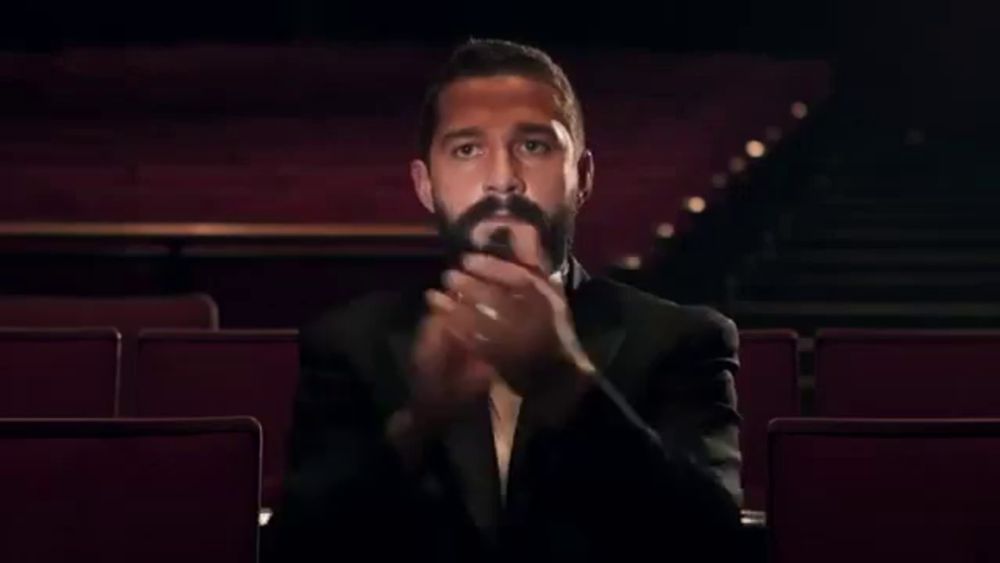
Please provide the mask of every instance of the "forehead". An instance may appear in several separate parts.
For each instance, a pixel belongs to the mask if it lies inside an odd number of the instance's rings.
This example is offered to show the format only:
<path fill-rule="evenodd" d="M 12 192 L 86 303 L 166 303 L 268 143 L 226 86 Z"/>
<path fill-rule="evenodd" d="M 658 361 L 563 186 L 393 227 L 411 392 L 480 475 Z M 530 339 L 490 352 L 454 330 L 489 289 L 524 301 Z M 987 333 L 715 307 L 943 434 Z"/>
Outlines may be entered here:
<path fill-rule="evenodd" d="M 485 128 L 509 126 L 521 122 L 535 122 L 548 123 L 554 120 L 567 124 L 560 110 L 558 90 L 543 82 L 525 77 L 513 75 L 467 78 L 456 80 L 443 89 L 438 99 L 438 133 L 451 129 L 467 127 L 481 127 Z"/>

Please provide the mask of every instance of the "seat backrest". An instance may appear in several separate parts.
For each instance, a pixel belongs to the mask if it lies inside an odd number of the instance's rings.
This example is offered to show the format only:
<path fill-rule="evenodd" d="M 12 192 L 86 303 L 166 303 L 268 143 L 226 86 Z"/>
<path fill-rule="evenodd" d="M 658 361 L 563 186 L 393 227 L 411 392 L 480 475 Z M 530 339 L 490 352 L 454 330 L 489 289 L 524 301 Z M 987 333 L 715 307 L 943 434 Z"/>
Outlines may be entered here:
<path fill-rule="evenodd" d="M 6 507 L 0 514 L 0 561 L 40 563 L 63 563 L 67 561 L 99 561 L 103 563 L 175 563 L 179 561 L 210 561 L 214 563 L 255 563 L 258 534 L 260 427 L 251 419 L 161 420 L 92 419 L 82 420 L 0 420 L 0 495 Z"/>
<path fill-rule="evenodd" d="M 27 327 L 68 327 L 113 326 L 126 335 L 134 333 L 145 328 L 218 328 L 218 308 L 209 296 L 201 294 L 108 298 L 102 297 L 16 296 L 0 296 L 0 326 Z"/>
<path fill-rule="evenodd" d="M 768 513 L 772 563 L 915 562 L 1000 561 L 1000 519 L 997 515 L 1000 493 L 1000 420 L 950 419 L 921 420 L 827 419 L 784 419 L 773 422 L 770 429 L 770 475 Z"/>
<path fill-rule="evenodd" d="M 800 400 L 798 390 L 798 335 L 792 330 L 745 330 L 740 333 L 740 356 L 741 368 L 735 379 L 739 411 L 743 419 L 740 435 L 741 450 L 743 458 L 743 471 L 744 507 L 763 511 L 766 498 L 767 466 L 767 424 L 774 418 L 797 416 L 800 412 Z"/>
<path fill-rule="evenodd" d="M 116 415 L 121 337 L 117 330 L 109 328 L 71 329 L 26 329 L 0 328 L 0 417 L 52 418 L 63 417 L 111 417 Z"/>
<path fill-rule="evenodd" d="M 1000 331 L 927 331 L 847 330 L 820 330 L 816 343 L 816 383 L 817 415 L 832 417 L 887 417 L 891 418 L 976 417 L 1000 417 Z"/>
<path fill-rule="evenodd" d="M 119 389 L 119 407 L 127 413 L 134 398 L 134 391 L 129 387 L 135 360 L 135 340 L 139 331 L 148 328 L 178 328 L 217 329 L 219 325 L 218 307 L 210 296 L 202 294 L 124 297 L 4 296 L 0 296 L 0 326 L 23 327 L 75 327 L 110 326 L 119 330 L 122 335 L 121 369 L 122 383 Z"/>
<path fill-rule="evenodd" d="M 140 332 L 134 386 L 136 399 L 133 414 L 143 417 L 178 416 L 253 416 L 262 424 L 264 436 L 263 487 L 265 506 L 273 506 L 279 495 L 285 461 L 285 441 L 291 425 L 293 397 L 298 379 L 298 355 L 297 332 L 292 330 L 163 331 Z"/>

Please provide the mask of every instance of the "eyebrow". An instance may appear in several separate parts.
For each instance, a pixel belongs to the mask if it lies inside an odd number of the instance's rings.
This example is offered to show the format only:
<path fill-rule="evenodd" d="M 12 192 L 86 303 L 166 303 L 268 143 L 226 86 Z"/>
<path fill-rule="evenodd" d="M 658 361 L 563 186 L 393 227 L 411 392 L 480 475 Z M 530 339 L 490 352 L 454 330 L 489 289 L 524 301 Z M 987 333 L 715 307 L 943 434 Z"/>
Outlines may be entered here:
<path fill-rule="evenodd" d="M 440 144 L 445 144 L 456 139 L 477 138 L 483 136 L 483 131 L 477 127 L 467 127 L 465 128 L 449 131 L 443 134 L 440 139 Z"/>
<path fill-rule="evenodd" d="M 519 134 L 541 134 L 546 135 L 552 138 L 558 138 L 558 136 L 550 125 L 537 123 L 518 123 L 515 128 Z"/>
<path fill-rule="evenodd" d="M 470 126 L 445 132 L 440 138 L 439 143 L 443 145 L 458 139 L 480 138 L 485 135 L 484 131 L 480 128 L 475 126 Z M 523 122 L 515 125 L 516 134 L 524 135 L 539 134 L 558 140 L 558 136 L 550 125 L 541 123 Z"/>

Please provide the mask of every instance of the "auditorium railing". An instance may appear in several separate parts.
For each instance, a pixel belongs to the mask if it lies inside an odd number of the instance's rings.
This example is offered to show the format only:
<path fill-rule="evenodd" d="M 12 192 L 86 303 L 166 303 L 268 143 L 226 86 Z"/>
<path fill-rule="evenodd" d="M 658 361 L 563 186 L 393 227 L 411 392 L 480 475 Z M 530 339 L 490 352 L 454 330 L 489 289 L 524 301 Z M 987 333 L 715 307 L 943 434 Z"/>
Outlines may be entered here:
<path fill-rule="evenodd" d="M 200 292 L 212 295 L 219 304 L 223 327 L 295 327 L 324 309 L 370 291 L 395 290 L 436 278 L 443 257 L 434 226 L 417 224 L 138 223 L 0 222 L 0 260 L 7 274 L 0 281 L 0 293 L 105 296 Z"/>

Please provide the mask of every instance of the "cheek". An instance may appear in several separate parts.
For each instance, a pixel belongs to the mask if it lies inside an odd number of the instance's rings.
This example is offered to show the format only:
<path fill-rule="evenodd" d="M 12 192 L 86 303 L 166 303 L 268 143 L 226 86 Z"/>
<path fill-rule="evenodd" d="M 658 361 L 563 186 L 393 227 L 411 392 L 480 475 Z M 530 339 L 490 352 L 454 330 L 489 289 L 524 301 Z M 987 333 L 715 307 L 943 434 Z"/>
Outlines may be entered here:
<path fill-rule="evenodd" d="M 524 168 L 524 175 L 530 197 L 548 211 L 570 199 L 572 195 L 571 191 L 575 183 L 568 175 L 566 169 L 558 162 L 541 165 L 529 166 Z"/>
<path fill-rule="evenodd" d="M 463 163 L 455 164 L 449 163 L 432 168 L 431 180 L 434 196 L 439 203 L 443 204 L 448 215 L 453 218 L 460 214 L 479 199 L 482 194 L 483 177 L 479 168 L 469 163 Z"/>

